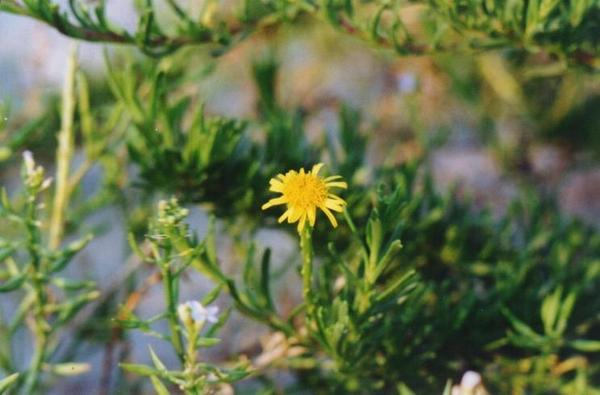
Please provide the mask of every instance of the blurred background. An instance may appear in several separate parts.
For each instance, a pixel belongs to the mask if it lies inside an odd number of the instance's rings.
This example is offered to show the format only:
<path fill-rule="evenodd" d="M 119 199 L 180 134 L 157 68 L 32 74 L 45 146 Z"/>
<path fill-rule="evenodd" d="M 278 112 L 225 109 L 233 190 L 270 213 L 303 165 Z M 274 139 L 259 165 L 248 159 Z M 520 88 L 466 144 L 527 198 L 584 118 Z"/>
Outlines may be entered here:
<path fill-rule="evenodd" d="M 530 56 L 527 60 L 519 59 L 509 51 L 478 54 L 442 53 L 434 56 L 404 57 L 371 47 L 358 39 L 346 36 L 321 23 L 305 20 L 301 26 L 288 26 L 261 33 L 242 43 L 220 58 L 198 87 L 210 113 L 239 117 L 252 116 L 256 105 L 256 92 L 251 80 L 251 63 L 263 55 L 274 54 L 281 66 L 278 95 L 287 108 L 299 106 L 309 111 L 308 129 L 315 137 L 337 120 L 334 110 L 340 102 L 362 110 L 372 138 L 369 157 L 372 163 L 402 161 L 419 152 L 419 146 L 427 139 L 441 140 L 430 159 L 440 189 L 457 184 L 483 204 L 501 209 L 512 198 L 519 183 L 536 183 L 545 191 L 555 194 L 565 212 L 596 224 L 600 222 L 600 168 L 597 161 L 600 151 L 600 116 L 596 110 L 600 104 L 600 76 L 576 68 L 553 70 L 541 67 L 547 62 L 544 54 Z M 0 101 L 10 109 L 10 122 L 15 125 L 42 113 L 50 100 L 58 95 L 63 78 L 71 40 L 44 25 L 29 19 L 2 13 L 0 17 Z M 107 47 L 100 44 L 80 43 L 79 60 L 92 79 L 101 84 L 105 73 L 103 50 Z M 124 26 L 134 27 L 135 16 L 128 2 L 109 2 L 108 15 Z M 112 45 L 111 50 L 131 51 L 129 48 Z"/>

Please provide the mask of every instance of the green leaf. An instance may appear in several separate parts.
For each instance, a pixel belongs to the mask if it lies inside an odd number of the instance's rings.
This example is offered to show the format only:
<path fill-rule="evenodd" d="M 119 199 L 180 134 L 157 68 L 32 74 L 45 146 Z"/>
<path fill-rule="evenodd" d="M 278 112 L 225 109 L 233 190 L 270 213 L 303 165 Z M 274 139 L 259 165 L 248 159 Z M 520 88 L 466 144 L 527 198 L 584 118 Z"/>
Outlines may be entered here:
<path fill-rule="evenodd" d="M 64 269 L 66 265 L 70 262 L 75 255 L 79 252 L 93 239 L 93 235 L 89 234 L 82 238 L 71 243 L 56 256 L 52 265 L 50 269 L 50 273 L 55 273 L 60 271 Z"/>
<path fill-rule="evenodd" d="M 152 347 L 150 345 L 149 348 L 150 354 L 154 365 L 157 369 L 166 371 L 167 370 L 165 366 L 160 359 L 155 353 Z"/>
<path fill-rule="evenodd" d="M 143 364 L 121 363 L 118 365 L 123 369 L 129 372 L 143 376 L 147 376 L 160 375 L 160 373 L 158 370 Z"/>
<path fill-rule="evenodd" d="M 382 258 L 377 264 L 377 268 L 375 274 L 375 279 L 378 279 L 381 274 L 392 262 L 397 255 L 403 247 L 401 240 L 394 240 L 389 246 L 389 247 Z"/>
<path fill-rule="evenodd" d="M 576 299 L 576 293 L 571 291 L 567 296 L 562 302 L 558 318 L 555 327 L 555 333 L 561 336 L 565 332 L 568 320 L 570 316 L 574 306 Z"/>
<path fill-rule="evenodd" d="M 507 309 L 503 307 L 502 312 L 508 319 L 513 326 L 516 331 L 525 336 L 534 338 L 538 338 L 540 335 L 538 334 L 532 329 L 527 325 L 520 320 L 515 316 Z"/>
<path fill-rule="evenodd" d="M 378 258 L 380 249 L 383 241 L 383 231 L 382 224 L 380 219 L 379 214 L 377 209 L 373 209 L 369 218 L 367 225 L 366 232 L 366 236 L 367 244 L 369 248 L 369 264 L 374 268 L 376 262 Z"/>
<path fill-rule="evenodd" d="M 69 291 L 75 291 L 85 289 L 90 289 L 95 287 L 95 282 L 91 281 L 85 281 L 72 280 L 64 278 L 58 277 L 53 277 L 51 280 L 53 284 L 62 289 Z"/>
<path fill-rule="evenodd" d="M 451 380 L 447 380 L 444 390 L 442 395 L 451 395 L 452 391 L 452 382 Z"/>
<path fill-rule="evenodd" d="M 53 364 L 45 365 L 44 368 L 50 372 L 62 376 L 74 376 L 89 372 L 91 368 L 89 363 L 61 363 L 57 364 Z"/>
<path fill-rule="evenodd" d="M 213 289 L 208 293 L 204 296 L 200 302 L 203 306 L 207 306 L 213 303 L 217 298 L 220 294 L 222 288 L 221 284 Z"/>
<path fill-rule="evenodd" d="M 10 387 L 16 383 L 19 377 L 19 373 L 15 373 L 13 374 L 8 376 L 0 380 L 0 394 L 2 394 L 6 392 Z"/>
<path fill-rule="evenodd" d="M 153 375 L 151 375 L 150 378 L 153 386 L 155 390 L 158 395 L 170 395 L 170 393 L 166 386 L 162 383 L 160 379 Z"/>
<path fill-rule="evenodd" d="M 250 372 L 242 368 L 237 368 L 239 369 L 233 369 L 225 373 L 224 377 L 222 378 L 225 382 L 232 383 L 243 379 L 248 376 Z"/>
<path fill-rule="evenodd" d="M 530 36 L 535 32 L 539 19 L 539 0 L 529 0 L 527 3 L 526 27 L 525 32 L 526 36 Z"/>
<path fill-rule="evenodd" d="M 196 346 L 199 347 L 211 347 L 221 342 L 221 339 L 219 338 L 199 337 L 196 342 Z"/>
<path fill-rule="evenodd" d="M 394 296 L 401 287 L 404 286 L 406 287 L 413 283 L 411 280 L 415 279 L 416 274 L 415 270 L 411 270 L 406 273 L 397 277 L 396 279 L 392 280 L 390 284 L 388 285 L 377 295 L 376 300 L 379 302 L 384 300 L 389 297 Z"/>
<path fill-rule="evenodd" d="M 397 390 L 398 395 L 415 395 L 415 393 L 404 383 L 399 383 L 396 388 Z M 444 392 L 444 395 L 448 395 L 451 393 L 446 394 L 446 392 Z"/>
<path fill-rule="evenodd" d="M 0 284 L 0 293 L 10 292 L 15 290 L 19 288 L 25 281 L 27 277 L 27 273 L 20 273 L 2 284 Z"/>
<path fill-rule="evenodd" d="M 129 234 L 128 232 L 128 242 L 130 247 L 137 257 L 143 261 L 145 261 L 147 258 L 139 246 L 138 242 L 135 239 L 135 238 L 134 234 L 130 232 Z"/>
<path fill-rule="evenodd" d="M 270 286 L 270 261 L 271 251 L 268 247 L 264 252 L 261 262 L 261 272 L 260 285 L 262 293 L 267 305 L 268 310 L 274 310 L 274 304 L 271 293 Z"/>
<path fill-rule="evenodd" d="M 120 307 L 118 315 L 114 320 L 116 324 L 126 329 L 135 329 L 148 330 L 151 328 L 146 321 L 140 319 L 132 312 L 128 308 Z"/>
<path fill-rule="evenodd" d="M 570 346 L 579 351 L 586 352 L 600 352 L 600 341 L 596 340 L 595 340 L 580 339 L 569 342 Z"/>
<path fill-rule="evenodd" d="M 550 334 L 554 333 L 554 329 L 555 323 L 558 317 L 560 306 L 560 302 L 562 293 L 562 289 L 558 288 L 551 294 L 545 297 L 542 303 L 541 312 L 541 316 L 544 327 L 545 334 Z"/>
<path fill-rule="evenodd" d="M 216 217 L 210 215 L 209 220 L 208 229 L 205 241 L 206 247 L 206 251 L 210 266 L 211 264 L 216 266 L 217 260 L 216 235 Z"/>
<path fill-rule="evenodd" d="M 594 0 L 575 0 L 570 2 L 570 23 L 573 28 L 579 26 L 582 21 L 584 16 L 588 10 L 594 4 Z"/>
<path fill-rule="evenodd" d="M 387 2 L 384 2 L 379 8 L 375 14 L 370 24 L 370 32 L 371 40 L 377 42 L 379 38 L 379 29 L 383 13 L 388 7 L 389 6 Z"/>
<path fill-rule="evenodd" d="M 8 246 L 4 247 L 0 247 L 0 263 L 4 262 L 5 258 L 6 259 L 14 253 L 15 249 L 15 248 L 11 246 Z"/>
<path fill-rule="evenodd" d="M 540 6 L 539 14 L 540 20 L 544 20 L 548 18 L 548 17 L 556 7 L 559 4 L 560 0 L 542 0 Z"/>

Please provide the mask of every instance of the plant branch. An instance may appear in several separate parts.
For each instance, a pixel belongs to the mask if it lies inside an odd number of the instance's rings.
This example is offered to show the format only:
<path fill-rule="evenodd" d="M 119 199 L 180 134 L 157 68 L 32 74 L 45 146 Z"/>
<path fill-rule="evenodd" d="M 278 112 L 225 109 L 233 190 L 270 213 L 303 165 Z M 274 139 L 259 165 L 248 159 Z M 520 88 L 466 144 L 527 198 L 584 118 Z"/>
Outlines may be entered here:
<path fill-rule="evenodd" d="M 74 132 L 73 124 L 75 109 L 75 81 L 77 66 L 77 46 L 73 45 L 68 63 L 65 83 L 63 89 L 61 125 L 61 129 L 58 138 L 58 146 L 56 156 L 57 165 L 55 191 L 51 221 L 49 231 L 49 245 L 52 250 L 58 248 L 62 240 L 64 232 L 65 210 L 68 205 L 70 193 L 69 180 L 69 171 L 74 149 Z"/>

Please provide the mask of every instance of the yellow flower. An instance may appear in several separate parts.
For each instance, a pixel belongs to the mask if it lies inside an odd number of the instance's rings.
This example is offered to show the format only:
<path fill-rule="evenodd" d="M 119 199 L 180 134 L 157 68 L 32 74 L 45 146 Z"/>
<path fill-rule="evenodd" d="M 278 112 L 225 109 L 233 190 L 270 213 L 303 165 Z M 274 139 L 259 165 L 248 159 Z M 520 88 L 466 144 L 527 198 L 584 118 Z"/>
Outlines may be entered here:
<path fill-rule="evenodd" d="M 270 191 L 283 194 L 281 196 L 270 200 L 262 206 L 262 210 L 278 205 L 287 204 L 287 209 L 279 219 L 280 223 L 287 219 L 289 223 L 298 222 L 298 232 L 302 231 L 308 217 L 309 226 L 314 226 L 316 218 L 316 209 L 318 208 L 324 212 L 333 226 L 337 227 L 337 222 L 331 211 L 342 212 L 346 203 L 343 199 L 329 192 L 329 188 L 347 188 L 347 183 L 341 180 L 342 176 L 332 176 L 325 178 L 317 175 L 324 164 L 320 163 L 313 166 L 312 171 L 306 172 L 302 167 L 299 172 L 292 170 L 285 174 L 279 174 L 270 180 Z"/>

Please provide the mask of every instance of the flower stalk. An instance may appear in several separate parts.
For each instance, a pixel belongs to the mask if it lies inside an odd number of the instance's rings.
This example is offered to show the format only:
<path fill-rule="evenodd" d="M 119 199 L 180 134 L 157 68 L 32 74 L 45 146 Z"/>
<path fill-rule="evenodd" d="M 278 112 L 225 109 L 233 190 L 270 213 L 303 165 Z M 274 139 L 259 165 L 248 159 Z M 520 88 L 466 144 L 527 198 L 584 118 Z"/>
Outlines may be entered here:
<path fill-rule="evenodd" d="M 218 322 L 218 307 L 214 306 L 204 306 L 200 303 L 196 301 L 189 301 L 178 306 L 178 315 L 183 325 L 187 343 L 185 357 L 183 374 L 185 378 L 185 383 L 181 388 L 187 394 L 193 395 L 206 393 L 205 389 L 207 377 L 201 374 L 202 370 L 198 360 L 198 350 L 197 343 L 201 336 L 202 330 L 206 322 L 213 323 Z"/>
<path fill-rule="evenodd" d="M 23 394 L 31 394 L 35 392 L 39 381 L 39 376 L 44 362 L 46 358 L 46 353 L 50 328 L 46 320 L 44 312 L 44 307 L 46 303 L 46 290 L 42 279 L 44 276 L 43 262 L 37 250 L 34 246 L 38 245 L 40 237 L 38 228 L 36 224 L 36 200 L 29 200 L 27 212 L 28 213 L 27 224 L 29 252 L 31 257 L 31 264 L 29 272 L 29 281 L 34 297 L 32 334 L 34 338 L 34 353 L 31 360 L 23 389 Z"/>
<path fill-rule="evenodd" d="M 167 319 L 171 334 L 173 346 L 178 357 L 182 363 L 185 361 L 185 354 L 182 339 L 177 320 L 177 292 L 175 288 L 175 280 L 171 268 L 166 265 L 162 268 L 162 275 L 165 292 L 164 291 L 167 308 Z"/>
<path fill-rule="evenodd" d="M 24 175 L 26 190 L 25 226 L 27 235 L 27 248 L 31 260 L 27 272 L 27 281 L 32 296 L 33 306 L 32 334 L 34 339 L 34 351 L 27 372 L 23 388 L 23 394 L 29 394 L 34 393 L 38 385 L 40 373 L 46 357 L 48 344 L 51 328 L 47 323 L 44 308 L 46 304 L 47 292 L 44 280 L 46 269 L 39 248 L 41 237 L 37 212 L 37 194 L 49 186 L 50 180 L 44 180 L 44 170 L 41 166 L 37 166 L 30 152 L 25 152 L 24 157 Z"/>
<path fill-rule="evenodd" d="M 312 290 L 311 292 L 312 284 L 313 260 L 312 231 L 312 227 L 306 225 L 300 233 L 300 244 L 303 262 L 302 263 L 301 273 L 303 281 L 303 297 L 307 307 L 307 314 L 310 319 L 312 317 L 314 310 L 314 304 L 312 298 Z"/>

